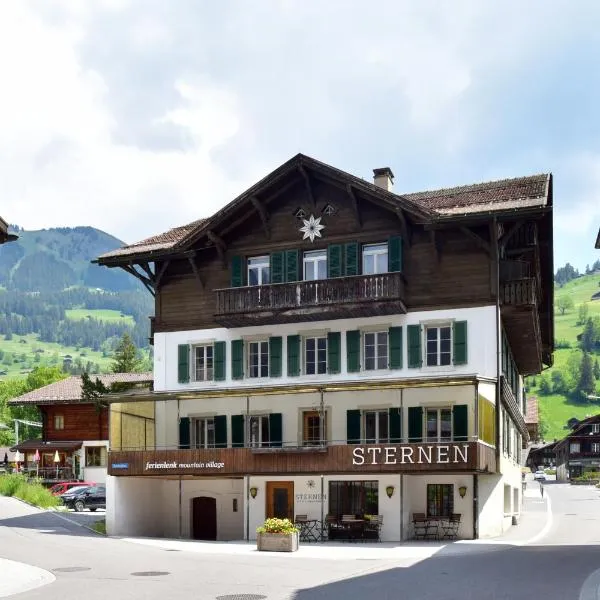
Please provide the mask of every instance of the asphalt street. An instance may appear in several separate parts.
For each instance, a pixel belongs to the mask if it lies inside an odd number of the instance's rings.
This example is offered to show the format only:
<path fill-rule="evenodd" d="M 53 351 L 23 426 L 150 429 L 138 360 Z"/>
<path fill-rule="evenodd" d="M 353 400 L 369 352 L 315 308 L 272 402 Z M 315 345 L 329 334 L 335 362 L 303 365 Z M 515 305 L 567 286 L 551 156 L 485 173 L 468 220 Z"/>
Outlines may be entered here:
<path fill-rule="evenodd" d="M 600 581 L 600 520 L 600 491 L 594 488 L 546 482 L 544 498 L 537 493 L 538 485 L 531 481 L 521 524 L 504 537 L 483 543 L 378 545 L 346 544 L 342 547 L 319 545 L 293 554 L 257 553 L 252 545 L 159 540 L 120 540 L 96 535 L 81 525 L 79 520 L 93 517 L 65 515 L 37 510 L 13 499 L 0 497 L 0 557 L 32 565 L 49 573 L 49 583 L 17 595 L 20 600 L 42 599 L 49 600 L 93 600 L 102 598 L 158 600 L 185 598 L 231 600 L 304 600 L 354 598 L 441 600 L 495 599 L 597 600 Z M 8 562 L 0 562 L 0 597 L 3 578 L 15 573 Z"/>

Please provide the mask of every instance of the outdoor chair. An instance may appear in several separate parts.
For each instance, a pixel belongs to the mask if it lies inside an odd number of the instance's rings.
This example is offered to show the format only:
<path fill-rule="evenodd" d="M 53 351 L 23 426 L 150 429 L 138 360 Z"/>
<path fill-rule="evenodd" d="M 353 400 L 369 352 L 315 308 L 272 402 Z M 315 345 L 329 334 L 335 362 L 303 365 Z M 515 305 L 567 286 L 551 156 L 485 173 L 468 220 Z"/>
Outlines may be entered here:
<path fill-rule="evenodd" d="M 441 522 L 441 539 L 456 539 L 458 536 L 458 532 L 460 524 L 461 518 L 461 514 L 452 513 L 448 519 Z"/>
<path fill-rule="evenodd" d="M 383 515 L 371 515 L 366 521 L 364 528 L 364 537 L 367 538 L 374 537 L 379 543 L 381 540 L 381 532 L 383 521 Z"/>

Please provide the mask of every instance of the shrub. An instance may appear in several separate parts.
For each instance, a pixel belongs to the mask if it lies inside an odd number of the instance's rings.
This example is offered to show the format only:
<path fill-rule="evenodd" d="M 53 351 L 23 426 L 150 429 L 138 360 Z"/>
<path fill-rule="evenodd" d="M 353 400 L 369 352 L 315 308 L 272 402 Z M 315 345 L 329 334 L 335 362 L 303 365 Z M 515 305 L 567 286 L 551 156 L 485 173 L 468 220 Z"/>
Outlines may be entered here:
<path fill-rule="evenodd" d="M 288 519 L 269 518 L 271 519 L 266 519 L 262 526 L 257 528 L 257 533 L 277 533 L 290 534 L 295 533 L 299 531 L 297 527 Z"/>
<path fill-rule="evenodd" d="M 545 469 L 544 472 L 547 475 L 556 475 L 556 469 L 552 468 L 548 468 L 550 469 Z"/>
<path fill-rule="evenodd" d="M 47 508 L 59 506 L 60 501 L 50 493 L 50 491 L 37 481 L 28 481 L 24 475 L 17 473 L 0 476 L 0 494 L 15 497 L 42 508 Z"/>
<path fill-rule="evenodd" d="M 555 349 L 570 349 L 572 346 L 571 342 L 567 340 L 561 339 L 556 341 L 555 342 Z"/>

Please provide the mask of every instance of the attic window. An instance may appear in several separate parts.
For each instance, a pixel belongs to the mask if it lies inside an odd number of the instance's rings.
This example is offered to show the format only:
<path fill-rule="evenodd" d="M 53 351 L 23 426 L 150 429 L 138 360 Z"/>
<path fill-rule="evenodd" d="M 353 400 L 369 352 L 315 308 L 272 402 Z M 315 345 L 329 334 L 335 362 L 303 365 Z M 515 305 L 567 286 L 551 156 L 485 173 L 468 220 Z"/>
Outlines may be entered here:
<path fill-rule="evenodd" d="M 302 208 L 297 208 L 295 212 L 294 213 L 295 218 L 299 219 L 303 219 L 306 218 L 307 214 Z"/>
<path fill-rule="evenodd" d="M 335 214 L 336 213 L 336 209 L 333 205 L 329 204 L 327 204 L 322 210 L 323 215 L 331 216 Z"/>

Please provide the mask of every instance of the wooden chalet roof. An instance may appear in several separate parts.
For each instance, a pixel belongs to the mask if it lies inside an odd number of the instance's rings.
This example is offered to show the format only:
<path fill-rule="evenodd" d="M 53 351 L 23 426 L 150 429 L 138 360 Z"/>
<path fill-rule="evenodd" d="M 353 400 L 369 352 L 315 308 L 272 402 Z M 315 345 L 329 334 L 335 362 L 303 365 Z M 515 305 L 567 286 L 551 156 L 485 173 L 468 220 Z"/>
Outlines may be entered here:
<path fill-rule="evenodd" d="M 302 154 L 298 154 L 265 177 L 209 218 L 201 219 L 101 255 L 94 261 L 101 264 L 112 265 L 139 258 L 150 260 L 156 255 L 184 251 L 203 235 L 208 234 L 243 204 L 256 198 L 294 171 L 299 171 L 305 179 L 309 173 L 328 178 L 364 194 L 373 196 L 394 210 L 406 211 L 415 221 L 430 222 L 463 216 L 503 212 L 512 212 L 529 208 L 542 208 L 548 204 L 550 197 L 551 176 L 547 174 L 483 183 L 439 190 L 405 194 L 395 194 L 353 175 Z"/>
<path fill-rule="evenodd" d="M 597 235 L 596 244 L 595 242 L 595 247 L 596 249 L 600 249 L 600 228 Z"/>
<path fill-rule="evenodd" d="M 18 239 L 18 236 L 8 233 L 8 223 L 0 216 L 0 244 Z"/>
<path fill-rule="evenodd" d="M 582 429 L 588 425 L 593 424 L 600 423 L 600 413 L 595 415 L 589 416 L 579 422 L 569 434 L 562 439 L 557 442 L 557 447 L 563 446 L 572 438 L 579 437 Z"/>
<path fill-rule="evenodd" d="M 62 380 L 37 389 L 7 401 L 9 405 L 71 404 L 80 402 L 82 390 L 82 381 L 80 376 L 72 376 Z M 107 387 L 114 383 L 130 383 L 134 384 L 147 383 L 151 383 L 153 379 L 152 373 L 147 372 L 145 373 L 116 373 L 93 375 L 89 375 L 93 382 L 97 378 Z"/>
<path fill-rule="evenodd" d="M 535 424 L 539 423 L 539 416 L 538 401 L 537 397 L 533 396 L 529 396 L 527 399 L 527 408 L 525 418 L 525 424 Z"/>

